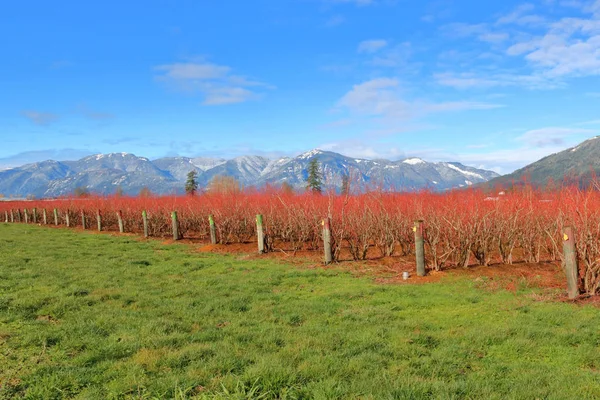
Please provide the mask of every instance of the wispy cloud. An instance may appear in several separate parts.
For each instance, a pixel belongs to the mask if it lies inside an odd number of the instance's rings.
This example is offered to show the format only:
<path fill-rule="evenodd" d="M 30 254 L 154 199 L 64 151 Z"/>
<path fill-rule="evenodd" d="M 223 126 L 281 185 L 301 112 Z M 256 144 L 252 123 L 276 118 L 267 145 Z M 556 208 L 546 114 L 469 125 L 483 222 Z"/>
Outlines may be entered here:
<path fill-rule="evenodd" d="M 598 130 L 577 128 L 551 127 L 542 128 L 528 131 L 517 138 L 517 141 L 522 142 L 531 147 L 565 146 L 566 144 L 567 138 L 576 134 L 585 134 L 590 136 L 598 133 Z"/>
<path fill-rule="evenodd" d="M 376 3 L 376 0 L 324 0 L 329 3 L 336 4 L 340 4 L 347 3 L 354 4 L 358 6 L 364 6 L 371 5 Z"/>
<path fill-rule="evenodd" d="M 273 88 L 262 82 L 251 80 L 243 76 L 231 74 L 233 68 L 203 61 L 197 62 L 187 62 L 161 65 L 154 67 L 159 73 L 156 79 L 167 84 L 174 89 L 190 93 L 199 93 L 204 96 L 203 105 L 220 105 L 240 103 L 259 98 L 262 94 L 258 89 Z"/>
<path fill-rule="evenodd" d="M 499 18 L 496 22 L 497 25 L 505 25 L 510 24 L 527 25 L 531 26 L 531 25 L 543 23 L 546 21 L 544 17 L 531 13 L 535 8 L 534 4 L 529 3 L 525 3 L 518 6 L 510 13 Z"/>
<path fill-rule="evenodd" d="M 523 74 L 504 72 L 488 72 L 484 74 L 480 74 L 472 72 L 463 72 L 459 73 L 449 72 L 437 73 L 432 76 L 440 85 L 452 87 L 459 89 L 500 87 L 519 86 L 534 89 L 552 89 L 565 86 L 562 82 L 555 79 L 551 79 L 539 74 Z"/>
<path fill-rule="evenodd" d="M 461 88 L 503 86 L 522 86 L 534 89 L 549 89 L 563 87 L 569 78 L 600 75 L 600 0 L 591 2 L 563 1 L 555 2 L 556 6 L 568 7 L 567 16 L 551 19 L 552 14 L 541 15 L 542 10 L 537 10 L 536 6 L 528 3 L 520 5 L 508 14 L 501 16 L 494 21 L 475 24 L 454 23 L 443 27 L 443 31 L 456 37 L 475 37 L 481 42 L 488 42 L 491 50 L 506 65 L 511 65 L 510 69 L 498 71 L 499 60 L 486 67 L 477 67 L 475 63 L 468 63 L 474 68 L 469 71 L 463 64 L 460 72 L 446 71 L 435 75 L 439 84 Z"/>
<path fill-rule="evenodd" d="M 452 23 L 445 25 L 440 28 L 444 35 L 456 38 L 461 38 L 474 37 L 483 42 L 494 43 L 504 42 L 509 38 L 509 34 L 507 32 L 501 31 L 489 24 L 485 23 L 472 24 L 462 23 Z"/>
<path fill-rule="evenodd" d="M 374 53 L 380 50 L 388 45 L 388 41 L 381 39 L 376 39 L 372 40 L 366 40 L 359 43 L 357 51 L 359 53 Z"/>
<path fill-rule="evenodd" d="M 113 114 L 90 109 L 87 105 L 83 104 L 77 105 L 77 112 L 81 115 L 90 120 L 97 121 L 106 121 L 114 118 Z"/>
<path fill-rule="evenodd" d="M 133 137 L 118 137 L 116 138 L 111 138 L 103 140 L 103 143 L 111 145 L 117 145 L 125 143 L 134 142 L 138 140 L 137 138 Z"/>
<path fill-rule="evenodd" d="M 346 18 L 344 16 L 340 15 L 336 15 L 332 16 L 326 21 L 325 26 L 330 28 L 335 27 L 341 25 L 345 22 L 346 22 Z"/>
<path fill-rule="evenodd" d="M 65 60 L 57 60 L 59 61 L 54 61 L 50 66 L 51 69 L 61 69 L 71 67 L 74 65 L 71 61 Z"/>
<path fill-rule="evenodd" d="M 470 166 L 491 170 L 503 174 L 512 172 L 551 154 L 562 151 L 593 135 L 596 131 L 586 130 L 570 130 L 566 128 L 541 128 L 526 132 L 521 136 L 523 140 L 517 140 L 509 143 L 510 147 L 500 149 L 495 145 L 477 145 L 465 146 L 465 151 L 452 151 L 438 147 L 412 147 L 404 145 L 398 145 L 397 141 L 385 137 L 377 138 L 356 138 L 322 143 L 318 147 L 325 150 L 335 151 L 348 156 L 360 158 L 382 158 L 394 160 L 410 157 L 419 157 L 430 162 L 443 161 L 457 161 Z M 563 134 L 564 141 L 552 140 L 532 145 L 537 140 L 543 140 L 543 131 L 550 134 L 555 133 L 554 139 L 558 139 Z"/>
<path fill-rule="evenodd" d="M 339 100 L 337 104 L 338 109 L 346 110 L 351 113 L 366 116 L 375 116 L 399 119 L 408 119 L 433 113 L 458 111 L 491 109 L 501 107 L 503 105 L 473 101 L 456 101 L 435 103 L 421 100 L 414 100 L 410 101 L 403 98 L 400 88 L 399 80 L 395 78 L 377 78 L 356 85 Z"/>
<path fill-rule="evenodd" d="M 62 148 L 64 149 L 46 149 L 22 152 L 5 157 L 0 158 L 0 170 L 3 169 L 17 167 L 25 164 L 48 160 L 62 161 L 71 160 L 76 160 L 92 154 L 97 153 L 97 151 L 82 149 Z"/>
<path fill-rule="evenodd" d="M 410 63 L 409 63 L 413 50 L 412 46 L 410 42 L 403 42 L 393 45 L 389 45 L 382 49 L 382 50 L 375 53 L 368 63 L 372 66 L 379 67 L 393 68 L 408 67 Z"/>
<path fill-rule="evenodd" d="M 41 126 L 47 126 L 59 119 L 58 115 L 51 113 L 32 110 L 25 110 L 20 113 L 27 119 L 34 124 Z"/>

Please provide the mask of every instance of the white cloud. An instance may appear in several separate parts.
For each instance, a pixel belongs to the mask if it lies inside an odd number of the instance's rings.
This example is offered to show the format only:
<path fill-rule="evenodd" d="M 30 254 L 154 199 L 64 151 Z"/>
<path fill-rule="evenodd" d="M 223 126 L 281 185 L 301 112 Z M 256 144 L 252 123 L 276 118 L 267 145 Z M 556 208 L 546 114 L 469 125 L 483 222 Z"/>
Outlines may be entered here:
<path fill-rule="evenodd" d="M 517 141 L 522 142 L 529 146 L 537 147 L 560 146 L 564 146 L 568 137 L 577 134 L 595 135 L 599 132 L 598 130 L 575 128 L 553 127 L 546 127 L 525 132 L 525 133 L 517 138 Z"/>
<path fill-rule="evenodd" d="M 399 88 L 399 81 L 395 78 L 378 78 L 356 85 L 338 101 L 337 107 L 359 115 L 393 118 L 408 119 L 432 113 L 443 112 L 488 109 L 502 107 L 496 104 L 468 101 L 460 101 L 433 103 L 416 100 L 410 102 L 402 98 Z"/>
<path fill-rule="evenodd" d="M 338 26 L 342 24 L 346 21 L 346 18 L 344 16 L 340 15 L 334 15 L 327 20 L 325 24 L 326 27 L 333 27 Z"/>
<path fill-rule="evenodd" d="M 41 112 L 33 110 L 25 110 L 20 113 L 31 122 L 37 125 L 42 126 L 46 126 L 58 120 L 58 116 L 56 114 L 44 112 Z"/>
<path fill-rule="evenodd" d="M 405 67 L 409 65 L 408 61 L 412 53 L 412 45 L 408 42 L 403 42 L 390 47 L 389 46 L 382 50 L 377 52 L 369 62 L 370 65 L 378 67 L 395 68 Z"/>
<path fill-rule="evenodd" d="M 388 42 L 385 40 L 380 39 L 376 40 L 367 40 L 360 42 L 357 49 L 358 53 L 374 53 L 380 50 L 388 45 Z"/>
<path fill-rule="evenodd" d="M 495 43 L 502 42 L 508 39 L 509 37 L 508 33 L 500 33 L 486 32 L 484 33 L 483 33 L 478 36 L 479 40 L 486 42 Z"/>
<path fill-rule="evenodd" d="M 537 15 L 529 13 L 529 12 L 534 10 L 535 6 L 529 3 L 525 3 L 515 8 L 515 10 L 509 14 L 501 17 L 496 21 L 496 24 L 501 25 L 513 24 L 522 25 L 530 25 L 543 23 L 545 21 L 544 17 Z"/>
<path fill-rule="evenodd" d="M 260 94 L 249 88 L 273 88 L 261 82 L 250 80 L 245 77 L 231 74 L 232 68 L 224 66 L 201 61 L 199 62 L 192 62 L 168 64 L 156 66 L 155 70 L 160 72 L 156 79 L 177 90 L 193 93 L 199 93 L 204 96 L 203 105 L 220 105 L 240 103 L 259 98 Z"/>
<path fill-rule="evenodd" d="M 164 65 L 162 65 L 155 67 L 156 70 L 165 72 L 164 77 L 178 80 L 195 79 L 204 80 L 221 78 L 226 76 L 231 70 L 230 67 L 207 63 L 193 63 L 179 63 Z"/>
<path fill-rule="evenodd" d="M 375 3 L 375 0 L 326 0 L 332 3 L 352 3 L 358 6 L 362 6 L 371 5 Z"/>
<path fill-rule="evenodd" d="M 442 32 L 447 36 L 458 38 L 463 38 L 472 36 L 483 42 L 494 43 L 499 43 L 509 39 L 509 34 L 503 31 L 499 32 L 495 31 L 490 24 L 482 23 L 475 24 L 459 23 L 451 23 L 441 27 Z"/>
<path fill-rule="evenodd" d="M 438 73 L 434 75 L 439 84 L 463 89 L 474 87 L 519 86 L 535 89 L 549 89 L 563 87 L 569 78 L 600 75 L 600 0 L 590 2 L 552 2 L 553 6 L 568 6 L 572 9 L 561 10 L 565 16 L 551 21 L 551 13 L 544 17 L 534 14 L 535 5 L 527 3 L 518 7 L 508 15 L 502 16 L 493 23 L 478 23 L 474 24 L 454 23 L 442 28 L 445 34 L 457 37 L 475 37 L 481 42 L 489 42 L 491 55 L 495 55 L 493 64 L 483 67 L 481 63 L 482 58 L 464 57 L 461 61 L 461 71 Z M 498 70 L 500 66 L 512 65 L 510 69 Z M 471 70 L 467 67 L 478 65 Z"/>
<path fill-rule="evenodd" d="M 564 17 L 556 21 L 544 24 L 544 32 L 540 35 L 531 37 L 515 42 L 507 49 L 506 54 L 513 56 L 522 56 L 536 72 L 552 79 L 559 79 L 576 76 L 600 75 L 600 13 L 600 1 L 596 1 L 587 5 L 579 4 L 580 11 L 591 15 L 586 18 L 574 17 Z M 516 23 L 517 17 L 505 19 L 505 23 Z M 530 6 L 521 10 L 531 10 Z M 522 17 L 522 13 L 515 13 Z"/>
<path fill-rule="evenodd" d="M 562 82 L 540 74 L 523 75 L 511 73 L 482 73 L 478 74 L 471 72 L 455 73 L 447 72 L 434 74 L 434 79 L 440 84 L 458 89 L 481 88 L 519 86 L 534 89 L 552 89 L 563 86 Z"/>
<path fill-rule="evenodd" d="M 381 141 L 370 137 L 365 139 L 352 139 L 320 144 L 318 148 L 337 152 L 352 157 L 373 159 L 380 158 L 395 160 L 411 157 L 418 157 L 429 162 L 450 161 L 457 161 L 469 166 L 491 170 L 501 174 L 507 174 L 541 159 L 549 155 L 562 151 L 579 143 L 583 138 L 570 138 L 561 143 L 549 143 L 544 146 L 532 146 L 526 143 L 518 144 L 510 148 L 499 149 L 489 146 L 465 146 L 465 151 L 454 151 L 433 147 L 428 148 L 408 147 L 400 140 L 392 140 L 388 137 Z"/>
<path fill-rule="evenodd" d="M 205 99 L 202 104 L 205 105 L 219 105 L 232 104 L 244 102 L 249 100 L 256 96 L 254 93 L 244 88 L 240 87 L 217 87 L 207 91 Z"/>
<path fill-rule="evenodd" d="M 47 160 L 64 161 L 77 160 L 89 155 L 99 153 L 95 150 L 63 148 L 65 149 L 48 149 L 28 151 L 0 158 L 0 170 L 10 168 L 18 167 L 25 164 L 39 162 Z"/>
<path fill-rule="evenodd" d="M 469 166 L 490 170 L 503 174 L 508 173 L 538 160 L 552 153 L 564 150 L 568 146 L 556 146 L 540 148 L 530 147 L 519 147 L 508 149 L 485 151 L 484 147 L 477 147 L 461 152 L 455 152 L 435 147 L 423 148 L 410 148 L 400 141 L 390 140 L 388 136 L 383 140 L 375 140 L 370 136 L 367 140 L 358 138 L 318 144 L 318 148 L 336 152 L 351 157 L 373 159 L 380 158 L 392 160 L 396 160 L 413 157 L 417 157 L 430 162 L 459 162 Z"/>

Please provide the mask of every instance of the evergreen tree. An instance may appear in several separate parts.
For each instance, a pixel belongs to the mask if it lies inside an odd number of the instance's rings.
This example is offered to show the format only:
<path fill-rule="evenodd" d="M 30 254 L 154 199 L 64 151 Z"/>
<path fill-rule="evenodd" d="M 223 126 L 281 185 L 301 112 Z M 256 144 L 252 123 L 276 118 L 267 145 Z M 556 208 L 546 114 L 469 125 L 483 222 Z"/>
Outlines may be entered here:
<path fill-rule="evenodd" d="M 308 170 L 307 185 L 307 189 L 311 190 L 315 194 L 322 194 L 322 178 L 319 163 L 317 157 L 311 159 L 309 163 Z"/>
<path fill-rule="evenodd" d="M 198 186 L 197 179 L 196 181 L 197 175 L 197 173 L 194 169 L 187 174 L 187 180 L 185 186 L 186 195 L 187 194 L 192 196 L 196 193 Z"/>

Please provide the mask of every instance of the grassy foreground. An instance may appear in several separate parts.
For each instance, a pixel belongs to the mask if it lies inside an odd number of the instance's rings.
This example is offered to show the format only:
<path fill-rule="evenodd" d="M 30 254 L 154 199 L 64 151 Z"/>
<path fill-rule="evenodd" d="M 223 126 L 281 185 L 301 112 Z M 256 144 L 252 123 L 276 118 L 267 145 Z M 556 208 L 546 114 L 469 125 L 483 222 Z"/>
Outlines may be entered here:
<path fill-rule="evenodd" d="M 0 398 L 290 398 L 375 398 L 379 399 L 526 398 L 570 399 L 600 398 L 600 310 L 589 306 L 537 302 L 525 293 L 486 292 L 464 277 L 427 285 L 378 285 L 365 278 L 355 278 L 339 269 L 299 269 L 268 260 L 241 260 L 237 257 L 195 253 L 183 245 L 164 245 L 159 242 L 30 226 L 0 224 Z"/>

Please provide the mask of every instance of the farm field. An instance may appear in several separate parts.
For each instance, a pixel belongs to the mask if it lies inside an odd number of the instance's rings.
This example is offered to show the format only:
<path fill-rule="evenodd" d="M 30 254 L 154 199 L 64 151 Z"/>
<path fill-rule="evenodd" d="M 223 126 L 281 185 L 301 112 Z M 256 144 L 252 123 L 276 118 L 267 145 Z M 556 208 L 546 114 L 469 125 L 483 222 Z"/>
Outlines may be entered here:
<path fill-rule="evenodd" d="M 332 261 L 363 261 L 415 255 L 416 232 L 422 233 L 420 240 L 429 270 L 435 271 L 479 265 L 483 266 L 519 263 L 562 262 L 566 238 L 570 238 L 579 264 L 578 291 L 587 296 L 600 294 L 600 194 L 592 186 L 586 190 L 570 187 L 538 189 L 526 186 L 505 194 L 491 195 L 477 189 L 441 193 L 423 192 L 390 193 L 377 191 L 353 195 L 314 195 L 310 193 L 294 194 L 271 188 L 224 193 L 211 191 L 195 196 L 152 196 L 128 197 L 122 196 L 66 198 L 46 200 L 0 202 L 0 221 L 130 233 L 159 238 L 185 239 L 235 248 L 260 241 L 264 251 L 292 256 L 309 253 L 322 258 L 325 252 Z M 257 228 L 259 219 L 262 232 Z"/>
<path fill-rule="evenodd" d="M 356 277 L 342 266 L 290 265 L 279 260 L 198 252 L 195 246 L 142 239 L 138 236 L 118 236 L 3 222 L 0 226 L 0 398 L 345 398 L 498 398 L 586 399 L 600 397 L 600 314 L 594 306 L 539 300 L 548 291 L 523 284 L 511 291 L 485 286 L 485 280 L 466 275 L 448 275 L 437 282 L 422 285 L 378 283 L 370 276 Z"/>

